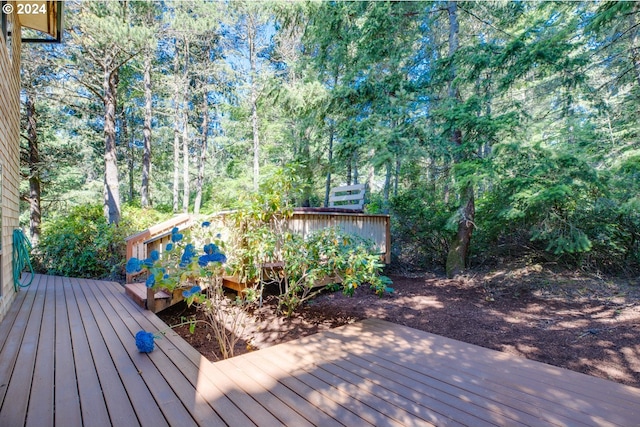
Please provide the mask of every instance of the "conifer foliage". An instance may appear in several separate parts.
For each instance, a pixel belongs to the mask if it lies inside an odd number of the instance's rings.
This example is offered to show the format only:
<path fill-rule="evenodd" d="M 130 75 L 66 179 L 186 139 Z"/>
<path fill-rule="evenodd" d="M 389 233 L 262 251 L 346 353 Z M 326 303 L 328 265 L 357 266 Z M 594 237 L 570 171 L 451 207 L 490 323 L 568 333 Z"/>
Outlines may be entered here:
<path fill-rule="evenodd" d="M 602 269 L 636 272 L 640 266 L 640 130 L 636 116 L 640 101 L 640 5 L 635 2 L 295 2 L 281 3 L 172 1 L 158 2 L 67 1 L 65 43 L 46 51 L 51 67 L 36 66 L 42 47 L 34 47 L 23 79 L 25 107 L 23 160 L 25 204 L 24 223 L 31 219 L 33 236 L 38 236 L 42 216 L 43 242 L 63 241 L 43 235 L 56 232 L 46 221 L 58 221 L 74 206 L 102 200 L 107 223 L 119 224 L 123 205 L 167 212 L 210 212 L 237 207 L 241 195 L 253 191 L 284 165 L 300 182 L 294 204 L 317 207 L 327 203 L 331 186 L 366 183 L 366 211 L 391 214 L 394 261 L 445 270 L 452 277 L 472 266 L 514 254 Z"/>

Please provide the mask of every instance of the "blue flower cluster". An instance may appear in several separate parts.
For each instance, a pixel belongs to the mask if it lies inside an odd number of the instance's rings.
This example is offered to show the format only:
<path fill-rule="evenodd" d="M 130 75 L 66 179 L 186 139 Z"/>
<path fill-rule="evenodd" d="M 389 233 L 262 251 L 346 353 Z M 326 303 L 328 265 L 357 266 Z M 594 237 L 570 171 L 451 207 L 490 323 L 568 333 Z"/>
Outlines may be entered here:
<path fill-rule="evenodd" d="M 183 238 L 183 234 L 179 233 L 178 231 L 179 231 L 177 227 L 174 227 L 171 232 L 171 241 L 175 243 L 181 241 Z"/>
<path fill-rule="evenodd" d="M 184 268 L 191 263 L 192 259 L 196 256 L 195 248 L 193 244 L 189 243 L 190 244 L 187 244 L 182 255 L 180 264 L 178 265 L 182 268 Z"/>
<path fill-rule="evenodd" d="M 219 253 L 219 249 L 218 246 L 212 243 L 204 245 L 203 249 L 206 255 L 207 254 Z"/>
<path fill-rule="evenodd" d="M 206 267 L 209 263 L 216 262 L 221 263 L 225 263 L 227 260 L 225 255 L 221 253 L 217 245 L 211 243 L 204 245 L 203 251 L 204 249 L 204 255 L 200 256 L 198 260 L 198 264 L 202 267 Z"/>
<path fill-rule="evenodd" d="M 155 284 L 155 276 L 154 274 L 150 274 L 148 278 L 146 279 L 145 284 L 147 288 L 153 288 L 153 287 Z"/>
<path fill-rule="evenodd" d="M 228 260 L 227 259 L 225 255 L 221 253 L 208 253 L 199 257 L 198 262 L 198 264 L 202 267 L 206 267 L 208 264 L 213 262 L 224 263 Z"/>
<path fill-rule="evenodd" d="M 128 274 L 132 274 L 137 273 L 141 271 L 143 266 L 147 268 L 153 268 L 154 262 L 160 260 L 160 255 L 157 250 L 153 250 L 150 255 L 150 257 L 143 260 L 141 260 L 135 257 L 130 258 L 127 262 L 125 267 Z"/>
<path fill-rule="evenodd" d="M 132 257 L 127 261 L 126 266 L 126 273 L 131 274 L 139 272 L 142 270 L 142 264 L 140 260 L 138 258 Z"/>
<path fill-rule="evenodd" d="M 200 286 L 195 286 L 191 288 L 191 289 L 183 291 L 182 294 L 184 298 L 188 298 L 192 296 L 201 292 L 202 290 Z"/>
<path fill-rule="evenodd" d="M 171 289 L 180 285 L 180 280 L 172 280 L 172 278 L 162 266 L 164 261 L 172 263 L 175 262 L 175 258 L 178 254 L 168 254 L 177 248 L 181 248 L 184 243 L 184 249 L 180 257 L 179 269 L 188 269 L 191 274 L 197 274 L 193 265 L 196 261 L 200 267 L 205 268 L 212 263 L 216 263 L 223 264 L 227 262 L 227 258 L 216 244 L 212 243 L 205 244 L 203 248 L 203 255 L 195 248 L 194 244 L 183 241 L 184 237 L 179 231 L 177 227 L 174 227 L 171 232 L 171 242 L 165 246 L 166 256 L 162 256 L 158 250 L 151 251 L 148 258 L 142 260 L 135 257 L 130 258 L 126 264 L 126 270 L 128 274 L 132 274 L 137 273 L 143 270 L 147 270 L 149 274 L 145 282 L 146 287 L 150 288 L 167 286 Z M 185 299 L 200 292 L 200 288 L 193 288 L 184 293 Z M 210 223 L 206 221 L 202 223 L 202 227 L 209 227 Z M 175 272 L 178 278 L 181 272 L 179 270 Z M 211 273 L 207 271 L 207 276 Z M 219 234 L 215 237 L 220 238 Z"/>
<path fill-rule="evenodd" d="M 141 330 L 135 334 L 135 339 L 136 345 L 139 351 L 143 353 L 151 353 L 154 349 L 154 339 L 155 337 L 153 333 L 144 331 L 145 330 Z"/>

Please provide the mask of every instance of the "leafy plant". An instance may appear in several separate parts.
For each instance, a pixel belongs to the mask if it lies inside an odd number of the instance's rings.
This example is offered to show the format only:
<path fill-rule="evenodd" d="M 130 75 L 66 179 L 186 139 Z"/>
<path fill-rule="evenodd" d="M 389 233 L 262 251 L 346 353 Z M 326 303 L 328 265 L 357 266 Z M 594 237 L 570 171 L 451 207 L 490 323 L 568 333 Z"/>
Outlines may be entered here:
<path fill-rule="evenodd" d="M 343 293 L 352 297 L 357 287 L 367 284 L 381 297 L 386 293 L 393 292 L 390 278 L 381 275 L 383 264 L 367 242 L 355 236 L 342 232 L 338 227 L 321 229 L 304 239 L 299 235 L 287 232 L 282 249 L 283 266 L 281 270 L 276 270 L 269 277 L 280 285 L 279 309 L 288 317 L 306 301 L 314 297 L 325 288 L 340 283 Z"/>
<path fill-rule="evenodd" d="M 252 194 L 244 202 L 244 206 L 226 217 L 224 222 L 229 231 L 229 247 L 230 259 L 228 267 L 229 273 L 236 276 L 241 283 L 253 283 L 260 280 L 262 267 L 265 263 L 277 261 L 285 232 L 286 222 L 293 214 L 293 208 L 292 201 L 297 188 L 297 182 L 294 168 L 290 166 L 275 173 L 261 185 L 259 192 Z"/>
<path fill-rule="evenodd" d="M 262 186 L 260 191 L 247 200 L 244 207 L 229 215 L 224 222 L 229 231 L 230 241 L 227 247 L 229 256 L 228 273 L 236 275 L 239 281 L 251 285 L 256 285 L 256 298 L 260 298 L 260 292 L 266 284 L 275 283 L 280 287 L 279 309 L 289 316 L 306 301 L 314 297 L 329 284 L 340 283 L 344 293 L 352 296 L 356 288 L 367 282 L 379 296 L 392 291 L 390 279 L 380 275 L 383 265 L 371 245 L 355 236 L 344 233 L 336 228 L 326 228 L 303 238 L 299 235 L 288 231 L 287 222 L 293 215 L 292 203 L 299 189 L 292 166 L 275 172 Z"/>
<path fill-rule="evenodd" d="M 166 245 L 162 252 L 152 251 L 149 258 L 142 260 L 131 257 L 127 262 L 127 273 L 134 273 L 146 270 L 149 274 L 146 281 L 146 286 L 153 289 L 164 289 L 170 291 L 183 289 L 182 295 L 188 304 L 196 304 L 204 312 L 206 319 L 205 323 L 211 328 L 215 340 L 218 345 L 223 358 L 233 357 L 235 344 L 239 341 L 246 324 L 246 314 L 242 306 L 252 301 L 238 297 L 234 300 L 229 299 L 224 292 L 222 278 L 227 257 L 220 251 L 226 247 L 220 236 L 211 226 L 210 222 L 203 222 L 201 227 L 181 233 L 176 227 L 171 231 L 171 243 Z"/>
<path fill-rule="evenodd" d="M 41 269 L 49 274 L 78 277 L 93 278 L 104 278 L 116 275 L 124 257 L 125 249 L 124 236 L 128 234 L 126 227 L 115 227 L 108 224 L 104 217 L 102 205 L 82 205 L 73 208 L 65 214 L 61 214 L 47 221 L 43 225 L 42 237 L 38 246 L 38 253 Z"/>
<path fill-rule="evenodd" d="M 35 251 L 36 264 L 44 273 L 75 277 L 120 279 L 126 250 L 125 237 L 162 220 L 168 216 L 149 209 L 143 209 L 130 205 L 124 205 L 122 219 L 119 226 L 109 225 L 104 217 L 103 206 L 96 204 L 86 204 L 73 207 L 43 222 L 42 237 Z"/>

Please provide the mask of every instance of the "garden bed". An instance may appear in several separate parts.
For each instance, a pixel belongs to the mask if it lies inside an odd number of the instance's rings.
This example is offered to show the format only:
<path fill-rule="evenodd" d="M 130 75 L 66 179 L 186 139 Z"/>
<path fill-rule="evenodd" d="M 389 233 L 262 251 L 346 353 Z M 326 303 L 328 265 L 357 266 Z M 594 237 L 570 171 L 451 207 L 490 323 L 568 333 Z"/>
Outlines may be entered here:
<path fill-rule="evenodd" d="M 236 348 L 235 355 L 284 342 L 365 318 L 375 317 L 455 339 L 637 387 L 640 387 L 640 284 L 638 279 L 615 279 L 554 270 L 538 265 L 494 271 L 475 272 L 463 278 L 451 280 L 432 274 L 417 274 L 410 277 L 393 275 L 395 293 L 380 299 L 367 288 L 358 288 L 351 298 L 338 293 L 323 293 L 290 318 L 275 315 L 275 297 L 267 296 L 263 307 L 254 310 L 242 341 Z M 219 356 L 207 327 L 199 324 L 192 336 L 187 326 L 175 329 L 208 359 L 215 361 Z M 199 316 L 195 309 L 181 304 L 159 314 L 168 324 L 178 323 L 183 316 Z"/>

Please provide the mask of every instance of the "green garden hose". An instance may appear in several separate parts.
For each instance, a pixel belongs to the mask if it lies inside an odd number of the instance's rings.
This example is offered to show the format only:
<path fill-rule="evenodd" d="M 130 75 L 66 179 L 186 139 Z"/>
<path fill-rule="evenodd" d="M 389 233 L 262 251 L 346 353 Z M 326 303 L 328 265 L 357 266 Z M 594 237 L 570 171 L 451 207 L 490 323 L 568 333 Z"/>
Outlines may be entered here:
<path fill-rule="evenodd" d="M 12 260 L 13 274 L 14 288 L 16 292 L 23 287 L 28 287 L 33 281 L 35 274 L 31 263 L 30 256 L 32 245 L 21 229 L 15 229 L 13 233 L 13 255 Z M 30 280 L 26 284 L 22 284 L 20 281 L 23 269 L 28 266 L 31 276 Z"/>

